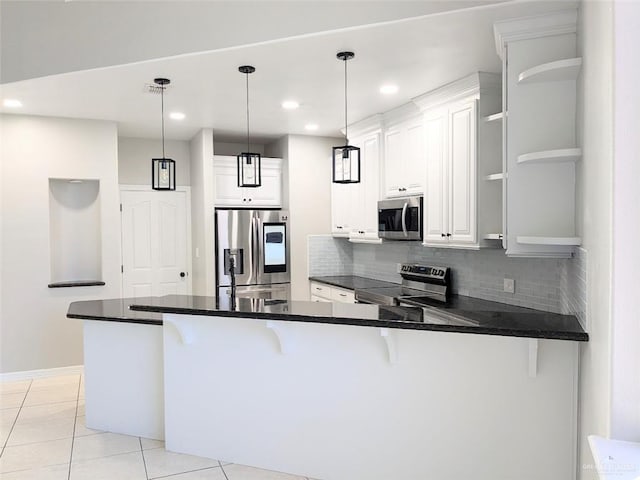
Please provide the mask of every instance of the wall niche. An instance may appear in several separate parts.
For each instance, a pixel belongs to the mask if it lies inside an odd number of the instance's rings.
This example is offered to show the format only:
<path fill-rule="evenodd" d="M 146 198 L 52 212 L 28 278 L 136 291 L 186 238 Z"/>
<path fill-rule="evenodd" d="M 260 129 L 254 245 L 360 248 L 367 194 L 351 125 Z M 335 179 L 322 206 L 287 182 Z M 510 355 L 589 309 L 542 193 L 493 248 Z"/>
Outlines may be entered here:
<path fill-rule="evenodd" d="M 103 285 L 102 277 L 101 213 L 100 210 L 100 180 L 84 179 L 65 179 L 49 178 L 49 207 L 51 271 L 49 288 Z"/>

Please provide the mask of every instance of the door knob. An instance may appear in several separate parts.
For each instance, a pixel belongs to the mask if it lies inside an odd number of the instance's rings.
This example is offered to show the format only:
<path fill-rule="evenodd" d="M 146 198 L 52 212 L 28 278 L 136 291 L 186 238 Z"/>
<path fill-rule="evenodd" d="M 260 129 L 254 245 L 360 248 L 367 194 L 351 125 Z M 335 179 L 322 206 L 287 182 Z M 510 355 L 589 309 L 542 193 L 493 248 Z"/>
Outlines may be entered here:
<path fill-rule="evenodd" d="M 187 275 L 186 274 L 185 272 L 180 272 L 180 274 L 179 274 L 181 278 L 183 278 Z"/>

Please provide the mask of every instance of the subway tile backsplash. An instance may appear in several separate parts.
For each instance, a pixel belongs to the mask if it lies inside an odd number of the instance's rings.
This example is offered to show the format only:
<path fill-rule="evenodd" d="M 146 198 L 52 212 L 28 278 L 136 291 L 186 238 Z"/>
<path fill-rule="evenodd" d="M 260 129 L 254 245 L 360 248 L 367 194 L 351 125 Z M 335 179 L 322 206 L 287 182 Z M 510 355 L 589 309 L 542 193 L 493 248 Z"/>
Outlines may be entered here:
<path fill-rule="evenodd" d="M 444 249 L 423 247 L 419 242 L 385 242 L 379 245 L 353 244 L 344 239 L 339 239 L 328 236 L 310 236 L 309 241 L 309 276 L 336 275 L 354 275 L 400 283 L 401 278 L 397 271 L 397 263 L 416 263 L 452 267 L 452 289 L 454 293 L 546 311 L 575 314 L 584 326 L 586 322 L 585 306 L 586 302 L 586 251 L 579 248 L 574 259 L 508 258 L 501 249 L 470 250 Z M 515 280 L 515 294 L 504 292 L 504 278 Z"/>

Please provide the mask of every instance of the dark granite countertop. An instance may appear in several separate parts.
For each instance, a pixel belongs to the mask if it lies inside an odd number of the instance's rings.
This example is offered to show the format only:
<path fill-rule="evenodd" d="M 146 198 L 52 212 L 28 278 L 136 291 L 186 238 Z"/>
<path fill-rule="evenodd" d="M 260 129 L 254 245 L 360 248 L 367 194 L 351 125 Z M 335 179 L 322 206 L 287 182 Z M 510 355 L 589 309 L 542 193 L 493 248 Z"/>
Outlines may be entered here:
<path fill-rule="evenodd" d="M 289 321 L 437 331 L 579 341 L 587 341 L 588 337 L 575 317 L 510 306 L 501 310 L 481 310 L 451 309 L 432 307 L 423 308 L 322 302 L 307 302 L 238 298 L 233 309 L 228 297 L 181 296 L 170 295 L 162 297 L 152 297 L 133 299 L 85 301 L 71 303 L 67 317 L 74 318 L 160 324 L 163 320 L 149 315 L 168 313 L 232 317 Z M 126 311 L 129 305 L 132 311 Z"/>
<path fill-rule="evenodd" d="M 319 276 L 309 277 L 309 280 L 347 289 L 355 290 L 356 289 L 367 289 L 383 287 L 394 287 L 400 284 L 384 281 L 371 279 L 364 277 L 349 275 L 345 275 L 343 276 Z"/>

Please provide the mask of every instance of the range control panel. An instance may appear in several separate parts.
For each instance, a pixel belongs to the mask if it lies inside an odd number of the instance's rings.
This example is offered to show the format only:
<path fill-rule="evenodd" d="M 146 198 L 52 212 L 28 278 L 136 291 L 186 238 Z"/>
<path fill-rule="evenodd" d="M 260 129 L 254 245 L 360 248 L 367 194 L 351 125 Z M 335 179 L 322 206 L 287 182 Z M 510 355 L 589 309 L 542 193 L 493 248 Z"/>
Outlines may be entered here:
<path fill-rule="evenodd" d="M 400 264 L 400 272 L 402 276 L 422 277 L 427 282 L 430 280 L 434 280 L 445 281 L 448 274 L 449 268 L 445 267 L 429 266 L 413 264 Z"/>

